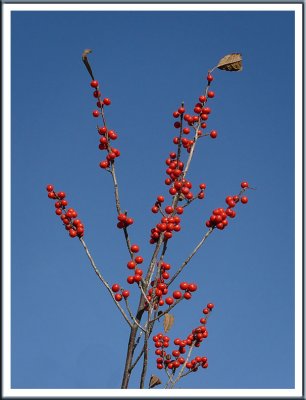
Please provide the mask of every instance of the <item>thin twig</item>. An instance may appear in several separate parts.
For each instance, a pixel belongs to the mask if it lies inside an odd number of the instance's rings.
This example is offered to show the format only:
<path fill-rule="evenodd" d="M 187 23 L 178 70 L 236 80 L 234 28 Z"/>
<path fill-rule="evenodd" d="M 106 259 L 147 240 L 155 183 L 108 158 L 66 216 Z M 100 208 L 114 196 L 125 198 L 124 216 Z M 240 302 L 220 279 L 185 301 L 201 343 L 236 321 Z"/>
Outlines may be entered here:
<path fill-rule="evenodd" d="M 147 332 L 146 331 L 137 321 L 132 313 L 131 308 L 130 310 L 129 304 L 127 298 L 124 298 L 126 306 L 126 307 L 131 318 L 136 325 L 137 323 L 137 325 L 143 332 Z"/>
<path fill-rule="evenodd" d="M 84 240 L 81 236 L 79 239 L 83 246 L 92 266 L 95 272 L 101 281 L 109 292 L 115 304 L 131 328 L 132 324 L 125 313 L 123 309 L 120 305 L 115 299 L 111 288 L 105 279 L 100 272 L 95 263 L 92 257 Z"/>
<path fill-rule="evenodd" d="M 209 228 L 209 229 L 201 240 L 191 253 L 182 264 L 170 280 L 168 284 L 168 288 L 170 285 L 182 271 L 192 258 L 197 252 L 204 243 L 205 241 L 212 232 L 214 229 L 214 227 Z"/>

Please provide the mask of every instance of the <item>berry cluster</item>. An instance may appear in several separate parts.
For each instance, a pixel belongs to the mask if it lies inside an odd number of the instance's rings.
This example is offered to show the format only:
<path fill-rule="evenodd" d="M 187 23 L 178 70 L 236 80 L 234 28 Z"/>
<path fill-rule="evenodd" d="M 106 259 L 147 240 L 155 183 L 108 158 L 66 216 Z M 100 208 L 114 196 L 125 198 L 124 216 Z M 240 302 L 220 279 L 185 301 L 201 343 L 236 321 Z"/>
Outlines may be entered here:
<path fill-rule="evenodd" d="M 134 222 L 133 218 L 129 217 L 128 217 L 126 213 L 120 213 L 117 218 L 119 222 L 118 221 L 117 226 L 120 230 L 121 229 L 125 228 L 133 224 Z"/>
<path fill-rule="evenodd" d="M 115 300 L 119 302 L 124 298 L 128 298 L 130 294 L 131 293 L 127 290 L 122 289 L 119 284 L 115 283 L 117 284 L 113 284 L 112 289 L 113 293 L 117 293 L 114 296 Z M 121 291 L 121 293 L 118 292 Z"/>
<path fill-rule="evenodd" d="M 161 219 L 151 231 L 150 243 L 152 244 L 156 243 L 159 239 L 162 233 L 165 241 L 173 237 L 173 232 L 179 232 L 181 229 L 180 221 L 181 222 L 179 215 L 183 214 L 185 207 L 179 206 L 174 209 L 174 207 L 168 204 L 163 210 L 161 205 L 165 201 L 164 197 L 160 195 L 157 199 L 154 205 L 151 209 L 152 213 L 157 213 L 159 212 L 163 215 Z M 169 193 L 173 196 L 178 195 L 180 200 L 186 199 L 188 203 L 197 198 L 202 200 L 205 196 L 204 190 L 207 186 L 203 183 L 199 184 L 200 190 L 195 198 L 190 190 L 192 187 L 192 183 L 185 179 L 180 180 L 182 181 L 176 180 L 173 186 L 169 189 Z M 171 184 L 171 180 L 169 177 L 169 182 L 166 182 L 166 184 Z"/>
<path fill-rule="evenodd" d="M 247 196 L 242 196 L 242 193 L 249 188 L 248 182 L 242 182 L 241 187 L 242 189 L 239 194 L 232 196 L 228 196 L 224 199 L 228 207 L 226 209 L 222 208 L 218 208 L 214 209 L 211 216 L 209 220 L 206 221 L 206 226 L 209 228 L 216 228 L 222 231 L 228 224 L 227 217 L 233 218 L 236 216 L 236 212 L 233 209 L 239 201 L 243 204 L 247 204 L 248 200 Z"/>
<path fill-rule="evenodd" d="M 206 105 L 208 98 L 212 98 L 215 97 L 215 93 L 212 91 L 207 91 L 213 79 L 213 75 L 209 74 L 207 76 L 207 85 L 206 94 L 199 96 L 198 102 L 194 106 L 194 115 L 186 114 L 183 106 L 179 107 L 176 111 L 173 112 L 173 118 L 179 118 L 180 116 L 180 121 L 175 121 L 173 126 L 177 129 L 180 129 L 181 132 L 179 137 L 173 137 L 173 143 L 177 145 L 182 145 L 189 154 L 194 143 L 195 139 L 188 139 L 185 137 L 181 138 L 182 134 L 189 135 L 191 126 L 196 132 L 196 137 L 209 136 L 214 139 L 217 137 L 217 131 L 213 130 L 208 134 L 203 134 L 203 129 L 207 128 L 207 121 L 211 112 L 211 108 Z M 185 127 L 183 129 L 183 121 L 185 121 L 189 127 Z"/>
<path fill-rule="evenodd" d="M 134 270 L 134 275 L 132 275 L 128 276 L 127 281 L 130 284 L 138 283 L 141 282 L 143 274 L 143 270 L 137 266 L 143 263 L 144 260 L 142 256 L 138 255 L 136 257 L 135 253 L 138 253 L 140 249 L 138 245 L 137 244 L 133 244 L 130 249 L 133 254 L 132 260 L 128 261 L 127 266 L 128 270 Z"/>
<path fill-rule="evenodd" d="M 92 115 L 96 118 L 102 115 L 103 125 L 102 127 L 97 126 L 97 129 L 100 136 L 99 143 L 99 150 L 106 150 L 108 154 L 107 153 L 106 159 L 100 162 L 100 168 L 107 169 L 115 159 L 120 156 L 120 152 L 118 149 L 111 146 L 111 141 L 118 139 L 118 134 L 113 130 L 109 130 L 106 126 L 104 114 L 104 106 L 108 106 L 111 104 L 111 100 L 108 98 L 101 99 L 101 93 L 99 89 L 99 81 L 93 80 L 90 84 L 91 87 L 95 89 L 93 95 L 97 100 L 96 104 L 99 110 L 93 110 Z"/>
<path fill-rule="evenodd" d="M 151 281 L 151 287 L 148 291 L 147 296 L 148 301 L 152 304 L 155 311 L 157 308 L 166 304 L 170 306 L 174 304 L 175 300 L 179 300 L 183 298 L 187 300 L 191 299 L 192 295 L 191 293 L 197 291 L 197 285 L 194 283 L 181 282 L 180 287 L 182 291 L 178 290 L 174 290 L 171 297 L 170 295 L 164 299 L 162 297 L 168 294 L 168 285 L 165 281 L 169 279 L 170 275 L 168 271 L 171 269 L 171 265 L 163 261 L 162 261 L 160 265 L 160 271 L 159 276 L 155 280 Z M 148 309 L 148 304 L 146 304 L 146 309 Z M 184 291 L 184 293 L 181 292 Z"/>
<path fill-rule="evenodd" d="M 208 337 L 208 332 L 206 326 L 207 318 L 201 318 L 200 321 L 202 325 L 194 328 L 190 334 L 184 339 L 177 338 L 173 340 L 173 344 L 178 347 L 171 352 L 171 353 L 166 350 L 169 346 L 170 338 L 162 333 L 159 333 L 152 338 L 156 349 L 154 353 L 158 356 L 156 360 L 156 365 L 158 369 L 168 368 L 169 369 L 174 370 L 178 368 L 187 361 L 185 359 L 182 355 L 186 353 L 186 348 L 189 346 L 200 347 L 201 343 Z M 198 356 L 186 363 L 186 367 L 193 372 L 197 370 L 199 366 L 206 368 L 208 367 L 207 358 Z M 202 311 L 206 315 L 210 313 L 214 307 L 214 303 L 208 303 L 206 308 Z"/>
<path fill-rule="evenodd" d="M 84 226 L 81 220 L 77 218 L 78 214 L 73 208 L 65 209 L 68 205 L 68 201 L 65 199 L 66 195 L 64 192 L 54 192 L 54 185 L 47 185 L 46 189 L 48 193 L 48 198 L 56 200 L 55 205 L 56 210 L 55 211 L 56 215 L 60 216 L 61 219 L 65 228 L 69 232 L 69 236 L 73 238 L 77 236 L 82 238 L 84 234 Z"/>

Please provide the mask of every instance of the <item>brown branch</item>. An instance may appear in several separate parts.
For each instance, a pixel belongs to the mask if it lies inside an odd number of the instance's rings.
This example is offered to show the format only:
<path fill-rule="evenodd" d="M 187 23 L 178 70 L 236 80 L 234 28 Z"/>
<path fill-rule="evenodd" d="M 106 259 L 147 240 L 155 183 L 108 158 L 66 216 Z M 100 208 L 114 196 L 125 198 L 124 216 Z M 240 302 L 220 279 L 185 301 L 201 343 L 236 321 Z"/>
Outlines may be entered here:
<path fill-rule="evenodd" d="M 114 297 L 113 293 L 111 288 L 97 267 L 92 257 L 84 240 L 81 236 L 79 239 L 83 246 L 92 266 L 94 270 L 98 277 L 104 285 L 109 292 L 115 304 L 129 325 L 132 327 L 132 323 L 131 322 L 128 318 L 123 309 Z"/>
<path fill-rule="evenodd" d="M 205 241 L 212 232 L 214 229 L 214 227 L 209 228 L 209 229 L 201 240 L 191 253 L 182 264 L 170 280 L 168 284 L 168 288 L 170 285 L 182 271 L 192 258 L 197 252 L 204 243 Z"/>

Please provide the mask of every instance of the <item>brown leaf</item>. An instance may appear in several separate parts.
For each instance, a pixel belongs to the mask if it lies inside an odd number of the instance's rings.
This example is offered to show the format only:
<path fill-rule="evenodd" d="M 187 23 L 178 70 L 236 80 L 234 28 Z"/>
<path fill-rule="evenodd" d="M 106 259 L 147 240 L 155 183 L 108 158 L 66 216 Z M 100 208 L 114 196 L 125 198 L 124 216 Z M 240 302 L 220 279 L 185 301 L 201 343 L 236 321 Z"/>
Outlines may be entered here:
<path fill-rule="evenodd" d="M 87 55 L 93 51 L 90 49 L 85 49 L 82 54 L 82 60 L 86 67 L 86 68 L 92 79 L 93 80 L 94 80 L 94 76 L 90 65 L 88 60 Z"/>
<path fill-rule="evenodd" d="M 155 375 L 151 375 L 150 381 L 149 384 L 149 388 L 152 388 L 156 386 L 161 384 L 162 383 L 160 379 L 156 376 Z"/>
<path fill-rule="evenodd" d="M 92 52 L 92 50 L 90 49 L 85 49 L 82 54 L 82 59 L 86 58 L 88 56 L 86 55 Z"/>
<path fill-rule="evenodd" d="M 170 330 L 173 325 L 174 321 L 174 316 L 168 313 L 164 315 L 164 321 L 163 326 L 164 324 L 164 330 L 166 334 L 169 330 Z"/>
<path fill-rule="evenodd" d="M 239 53 L 233 53 L 223 57 L 219 62 L 217 66 L 219 69 L 227 71 L 241 71 L 242 69 L 242 55 Z"/>

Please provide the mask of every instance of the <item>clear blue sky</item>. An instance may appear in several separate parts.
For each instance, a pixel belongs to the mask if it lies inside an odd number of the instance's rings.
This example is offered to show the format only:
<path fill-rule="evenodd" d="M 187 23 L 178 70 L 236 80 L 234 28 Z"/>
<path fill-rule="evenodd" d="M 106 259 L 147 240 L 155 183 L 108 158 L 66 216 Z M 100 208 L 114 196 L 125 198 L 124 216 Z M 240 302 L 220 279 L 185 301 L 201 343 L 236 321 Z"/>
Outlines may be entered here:
<path fill-rule="evenodd" d="M 85 239 L 97 263 L 110 283 L 126 283 L 128 254 L 120 231 L 116 227 L 116 216 L 110 175 L 98 167 L 102 157 L 97 147 L 96 121 L 91 114 L 95 107 L 89 76 L 81 60 L 81 53 L 86 48 L 95 49 L 90 60 L 104 95 L 111 98 L 112 104 L 107 110 L 108 124 L 120 134 L 116 144 L 121 151 L 117 166 L 122 206 L 136 220 L 130 232 L 132 242 L 140 244 L 142 256 L 148 261 L 153 248 L 148 242 L 150 230 L 158 220 L 150 211 L 157 195 L 166 193 L 164 160 L 173 149 L 172 139 L 175 134 L 172 113 L 183 100 L 190 112 L 205 83 L 206 72 L 224 55 L 233 52 L 242 52 L 244 68 L 241 73 L 216 72 L 212 88 L 217 96 L 211 101 L 212 113 L 208 128 L 219 131 L 217 140 L 203 140 L 197 149 L 189 176 L 195 186 L 202 181 L 207 184 L 206 199 L 189 207 L 183 216 L 182 229 L 170 243 L 167 259 L 174 267 L 184 260 L 205 232 L 205 222 L 214 208 L 224 206 L 224 198 L 239 191 L 241 180 L 247 180 L 258 190 L 249 192 L 249 203 L 238 208 L 236 217 L 224 231 L 215 231 L 181 276 L 182 280 L 198 282 L 199 289 L 190 302 L 183 302 L 174 310 L 175 324 L 170 333 L 172 339 L 186 335 L 190 328 L 198 325 L 202 309 L 209 301 L 216 304 L 208 325 L 209 337 L 198 353 L 209 358 L 209 368 L 187 376 L 178 387 L 188 388 L 294 388 L 294 14 L 290 12 L 13 12 L 12 21 L 12 388 L 119 388 L 127 344 L 128 328 L 92 269 L 78 240 L 69 238 L 55 215 L 53 202 L 47 198 L 45 187 L 49 182 L 66 193 L 71 206 L 76 208 L 86 227 Z M 163 373 L 157 373 L 153 353 L 148 375 L 155 372 L 165 381 Z M 137 289 L 132 287 L 131 303 L 137 305 Z M 137 388 L 138 372 L 131 386 Z"/>

